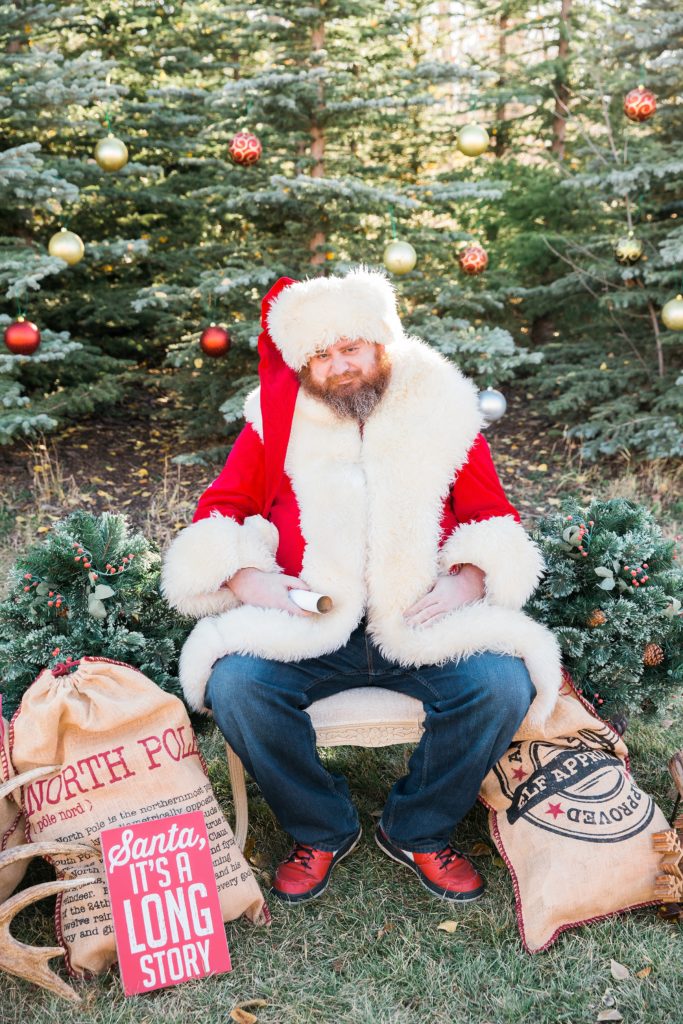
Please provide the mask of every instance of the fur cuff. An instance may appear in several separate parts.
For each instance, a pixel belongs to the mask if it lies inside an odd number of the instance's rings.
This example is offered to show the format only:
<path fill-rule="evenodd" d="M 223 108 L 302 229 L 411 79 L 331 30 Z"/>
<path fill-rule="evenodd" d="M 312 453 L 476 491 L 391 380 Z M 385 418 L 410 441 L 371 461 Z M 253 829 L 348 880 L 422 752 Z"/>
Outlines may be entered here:
<path fill-rule="evenodd" d="M 222 582 L 231 577 L 241 568 L 252 566 L 267 572 L 280 572 L 275 557 L 279 539 L 276 527 L 258 515 L 246 518 L 242 526 L 231 518 L 213 512 L 210 517 L 199 520 L 182 530 L 172 543 L 164 556 L 161 578 L 161 592 L 169 604 L 182 614 L 192 617 L 200 617 L 227 611 L 241 603 L 229 589 L 219 589 Z"/>
<path fill-rule="evenodd" d="M 443 546 L 439 555 L 440 569 L 445 572 L 455 563 L 473 563 L 485 572 L 486 598 L 490 603 L 511 609 L 521 609 L 535 590 L 545 569 L 545 564 L 541 552 L 522 526 L 510 514 L 463 524 L 455 529 Z"/>

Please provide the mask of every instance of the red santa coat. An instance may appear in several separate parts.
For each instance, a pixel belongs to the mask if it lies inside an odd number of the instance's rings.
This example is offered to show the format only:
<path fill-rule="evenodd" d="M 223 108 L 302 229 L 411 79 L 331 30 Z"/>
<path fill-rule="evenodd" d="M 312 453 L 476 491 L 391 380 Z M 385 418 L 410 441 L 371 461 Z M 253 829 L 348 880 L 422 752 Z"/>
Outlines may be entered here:
<path fill-rule="evenodd" d="M 271 509 L 264 509 L 264 448 L 258 388 L 245 401 L 245 425 L 220 475 L 201 496 L 192 524 L 177 536 L 163 559 L 162 592 L 181 613 L 201 617 L 181 652 L 180 679 L 189 704 L 200 710 L 213 662 L 233 651 L 291 662 L 341 648 L 365 611 L 370 633 L 387 658 L 408 666 L 439 663 L 487 650 L 523 657 L 538 692 L 529 717 L 540 722 L 551 712 L 561 681 L 560 649 L 554 634 L 521 611 L 544 571 L 543 559 L 504 493 L 483 434 L 476 387 L 459 369 L 417 338 L 403 336 L 390 346 L 392 373 L 387 391 L 361 431 L 356 421 L 339 419 L 325 404 L 299 391 L 282 479 Z M 221 583 L 245 566 L 300 576 L 313 590 L 332 596 L 335 608 L 325 616 L 298 617 L 281 610 L 242 605 Z M 422 626 L 407 625 L 402 613 L 430 589 L 439 573 L 463 561 L 474 563 L 485 572 L 486 597 Z"/>

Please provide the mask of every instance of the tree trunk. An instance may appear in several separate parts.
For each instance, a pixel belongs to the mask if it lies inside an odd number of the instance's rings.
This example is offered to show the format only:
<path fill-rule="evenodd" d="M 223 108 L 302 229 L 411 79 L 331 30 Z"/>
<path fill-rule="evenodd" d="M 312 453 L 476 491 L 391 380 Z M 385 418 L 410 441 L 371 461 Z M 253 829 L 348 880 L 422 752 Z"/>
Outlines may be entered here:
<path fill-rule="evenodd" d="M 552 128 L 552 139 L 551 152 L 557 156 L 558 160 L 563 160 L 565 151 L 566 120 L 569 114 L 569 92 L 567 60 L 569 52 L 569 42 L 570 34 L 569 17 L 572 6 L 572 0 L 561 0 L 561 5 L 557 61 L 558 65 L 557 75 L 554 81 L 555 104 Z"/>
<path fill-rule="evenodd" d="M 502 91 L 506 81 L 507 38 L 506 34 L 509 24 L 508 10 L 504 9 L 500 16 L 498 24 L 498 64 L 500 71 L 498 82 L 498 88 Z M 506 103 L 500 96 L 495 114 L 496 132 L 495 147 L 497 156 L 502 156 L 508 146 L 506 119 Z"/>
<path fill-rule="evenodd" d="M 324 176 L 325 136 L 323 127 L 318 122 L 318 112 L 322 110 L 324 105 L 324 92 L 322 80 L 317 83 L 317 105 L 312 114 L 310 127 L 311 153 L 314 161 L 311 171 L 311 176 L 315 178 Z M 311 237 L 309 244 L 309 248 L 311 252 L 311 265 L 318 266 L 325 263 L 325 255 L 326 235 L 321 224 Z M 324 46 L 325 40 L 325 25 L 322 21 L 313 28 L 311 40 L 311 51 L 321 50 Z"/>

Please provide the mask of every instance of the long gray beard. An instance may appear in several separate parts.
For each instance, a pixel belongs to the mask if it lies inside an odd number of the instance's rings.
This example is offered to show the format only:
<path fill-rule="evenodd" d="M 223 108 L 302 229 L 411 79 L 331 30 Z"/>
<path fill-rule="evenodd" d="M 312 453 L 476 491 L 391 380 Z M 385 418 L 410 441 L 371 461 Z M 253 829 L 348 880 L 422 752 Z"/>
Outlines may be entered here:
<path fill-rule="evenodd" d="M 365 383 L 360 387 L 348 393 L 333 391 L 315 395 L 316 397 L 325 402 L 335 413 L 339 418 L 352 418 L 364 423 L 377 406 L 386 388 L 386 381 L 374 383 Z"/>

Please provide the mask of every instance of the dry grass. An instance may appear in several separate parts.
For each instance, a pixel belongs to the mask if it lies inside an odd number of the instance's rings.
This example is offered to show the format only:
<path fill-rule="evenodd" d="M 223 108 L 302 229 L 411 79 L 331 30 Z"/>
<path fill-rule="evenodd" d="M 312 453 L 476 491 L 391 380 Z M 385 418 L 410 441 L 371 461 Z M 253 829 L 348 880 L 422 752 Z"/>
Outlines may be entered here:
<path fill-rule="evenodd" d="M 147 505 L 143 522 L 139 524 L 145 535 L 159 546 L 160 550 L 164 550 L 173 539 L 177 532 L 190 522 L 196 506 L 196 495 L 188 496 L 183 485 L 183 467 L 173 464 L 168 456 L 165 456 L 162 477 Z"/>

